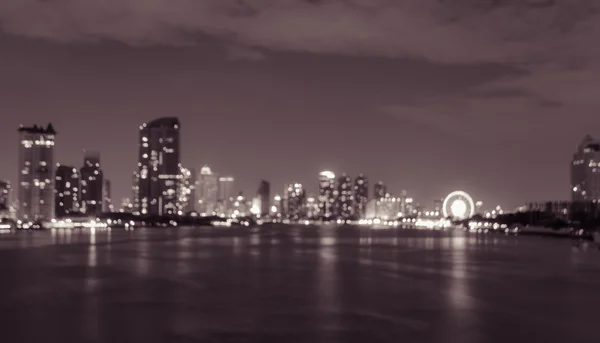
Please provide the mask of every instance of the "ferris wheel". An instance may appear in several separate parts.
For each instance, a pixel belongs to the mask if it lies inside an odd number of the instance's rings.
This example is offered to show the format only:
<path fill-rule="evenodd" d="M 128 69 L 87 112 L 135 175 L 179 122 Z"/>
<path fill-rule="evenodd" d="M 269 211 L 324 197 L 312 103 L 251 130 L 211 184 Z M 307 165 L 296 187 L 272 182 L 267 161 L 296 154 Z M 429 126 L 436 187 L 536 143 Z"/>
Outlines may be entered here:
<path fill-rule="evenodd" d="M 470 195 L 465 192 L 461 191 L 456 191 L 451 193 L 444 199 L 443 206 L 443 213 L 444 217 L 451 217 L 457 219 L 466 219 L 472 217 L 475 213 L 475 205 L 473 200 Z"/>

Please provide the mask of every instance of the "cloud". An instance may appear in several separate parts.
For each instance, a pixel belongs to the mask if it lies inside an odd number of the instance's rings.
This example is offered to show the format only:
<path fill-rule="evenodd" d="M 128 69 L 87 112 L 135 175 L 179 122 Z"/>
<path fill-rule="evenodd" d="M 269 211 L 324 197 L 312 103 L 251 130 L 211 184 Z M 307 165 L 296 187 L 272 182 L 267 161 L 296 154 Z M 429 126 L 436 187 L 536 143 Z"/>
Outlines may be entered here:
<path fill-rule="evenodd" d="M 576 60 L 580 63 L 588 63 L 600 55 L 598 45 L 591 44 L 600 33 L 598 14 L 600 7 L 597 0 L 303 0 L 3 0 L 0 4 L 0 22 L 3 30 L 12 34 L 62 41 L 97 40 L 102 39 L 118 40 L 131 44 L 193 44 L 197 35 L 213 35 L 242 46 L 278 50 L 305 51 L 319 53 L 344 53 L 389 56 L 415 56 L 443 62 L 504 61 L 527 63 L 555 62 L 566 63 Z"/>
<path fill-rule="evenodd" d="M 194 45 L 207 35 L 222 41 L 230 59 L 260 60 L 270 51 L 293 51 L 314 53 L 416 58 L 447 65 L 461 65 L 477 63 L 499 63 L 528 71 L 520 75 L 507 76 L 448 98 L 415 98 L 409 103 L 385 105 L 385 113 L 417 121 L 434 129 L 465 133 L 455 118 L 467 115 L 473 117 L 464 121 L 472 132 L 479 132 L 491 120 L 501 126 L 508 122 L 505 118 L 512 116 L 524 118 L 520 127 L 505 127 L 512 135 L 525 135 L 538 124 L 529 115 L 542 113 L 565 125 L 582 122 L 589 126 L 592 114 L 600 110 L 600 100 L 597 96 L 597 81 L 600 77 L 600 1 L 596 0 L 2 0 L 0 4 L 0 28 L 8 34 L 65 42 L 115 40 L 134 45 Z M 578 119 L 569 121 L 567 115 Z"/>

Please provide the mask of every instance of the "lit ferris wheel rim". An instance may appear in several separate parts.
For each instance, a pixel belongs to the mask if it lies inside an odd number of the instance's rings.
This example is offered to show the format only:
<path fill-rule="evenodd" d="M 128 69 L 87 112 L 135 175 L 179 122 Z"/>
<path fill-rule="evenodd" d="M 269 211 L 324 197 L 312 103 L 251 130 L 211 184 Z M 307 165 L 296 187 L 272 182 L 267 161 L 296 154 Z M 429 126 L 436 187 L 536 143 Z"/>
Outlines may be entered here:
<path fill-rule="evenodd" d="M 460 219 L 464 219 L 472 217 L 475 213 L 475 205 L 473 200 L 471 196 L 467 193 L 463 191 L 455 191 L 446 196 L 443 203 L 443 213 L 444 217 L 451 217 Z"/>

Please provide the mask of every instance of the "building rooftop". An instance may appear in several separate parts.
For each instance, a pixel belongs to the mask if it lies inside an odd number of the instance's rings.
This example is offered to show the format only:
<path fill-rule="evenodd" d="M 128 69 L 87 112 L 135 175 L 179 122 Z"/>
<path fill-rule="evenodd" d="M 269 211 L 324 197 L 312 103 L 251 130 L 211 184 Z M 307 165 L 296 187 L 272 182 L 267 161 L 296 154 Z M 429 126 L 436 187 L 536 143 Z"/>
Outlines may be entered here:
<path fill-rule="evenodd" d="M 586 135 L 582 141 L 579 146 L 579 150 L 589 149 L 593 151 L 600 151 L 600 141 L 597 140 L 592 137 L 590 134 Z"/>
<path fill-rule="evenodd" d="M 35 125 L 31 127 L 26 127 L 22 125 L 19 127 L 18 132 L 34 133 L 43 134 L 56 134 L 56 132 L 53 127 L 51 123 L 49 123 L 45 128 L 42 126 Z"/>
<path fill-rule="evenodd" d="M 162 117 L 164 118 L 159 118 L 152 121 L 148 123 L 147 124 L 148 127 L 161 127 L 165 126 L 174 127 L 179 126 L 179 119 L 176 117 Z"/>

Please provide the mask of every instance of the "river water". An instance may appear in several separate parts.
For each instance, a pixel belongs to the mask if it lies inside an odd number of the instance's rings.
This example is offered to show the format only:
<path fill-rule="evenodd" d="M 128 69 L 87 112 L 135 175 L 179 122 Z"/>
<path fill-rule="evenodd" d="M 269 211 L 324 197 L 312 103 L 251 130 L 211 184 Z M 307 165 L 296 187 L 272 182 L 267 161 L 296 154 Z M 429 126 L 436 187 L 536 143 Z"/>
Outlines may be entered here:
<path fill-rule="evenodd" d="M 600 252 L 589 243 L 577 244 L 567 239 L 397 229 L 379 230 L 348 227 L 272 226 L 259 228 L 179 228 L 169 229 L 55 230 L 43 232 L 22 232 L 0 235 L 0 337 L 2 342 L 285 342 L 486 342 L 600 342 Z"/>

